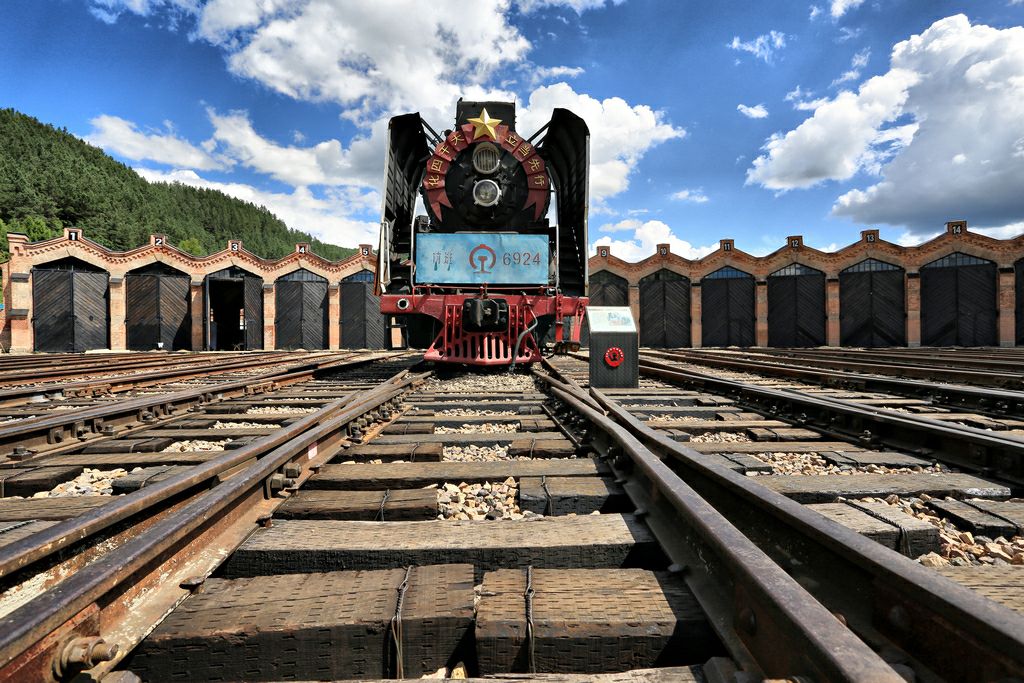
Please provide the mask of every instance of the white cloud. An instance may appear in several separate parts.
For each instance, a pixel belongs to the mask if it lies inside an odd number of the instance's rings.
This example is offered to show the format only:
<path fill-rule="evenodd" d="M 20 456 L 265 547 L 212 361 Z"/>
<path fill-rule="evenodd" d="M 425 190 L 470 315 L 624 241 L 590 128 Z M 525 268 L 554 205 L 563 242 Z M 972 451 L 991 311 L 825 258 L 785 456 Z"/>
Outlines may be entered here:
<path fill-rule="evenodd" d="M 851 61 L 851 69 L 845 72 L 839 77 L 831 82 L 830 87 L 834 87 L 845 82 L 855 81 L 860 78 L 862 70 L 867 64 L 870 58 L 870 50 L 866 48 L 854 55 Z"/>
<path fill-rule="evenodd" d="M 374 186 L 380 182 L 380 167 L 384 149 L 363 136 L 355 138 L 347 149 L 336 139 L 326 140 L 310 147 L 284 146 L 260 136 L 253 127 L 246 112 L 236 111 L 222 115 L 209 108 L 208 115 L 214 128 L 213 139 L 223 153 L 244 166 L 293 186 L 324 185 L 357 185 Z"/>
<path fill-rule="evenodd" d="M 839 34 L 833 41 L 837 43 L 843 43 L 859 37 L 863 32 L 864 28 L 853 28 L 844 26 L 839 28 Z"/>
<path fill-rule="evenodd" d="M 761 35 L 749 41 L 741 41 L 738 36 L 734 36 L 731 42 L 726 46 L 734 50 L 747 52 L 762 60 L 766 63 L 772 63 L 776 51 L 786 47 L 786 35 L 781 32 L 772 30 L 765 34 Z"/>
<path fill-rule="evenodd" d="M 575 92 L 568 84 L 558 83 L 539 88 L 532 93 L 527 104 L 519 106 L 517 113 L 517 126 L 523 134 L 530 134 L 550 119 L 552 109 L 556 107 L 568 108 L 586 121 L 591 133 L 590 149 L 591 163 L 590 196 L 599 209 L 603 200 L 628 189 L 630 175 L 646 152 L 651 148 L 665 141 L 685 136 L 686 131 L 665 122 L 663 114 L 645 105 L 631 105 L 617 97 L 599 100 L 585 94 Z"/>
<path fill-rule="evenodd" d="M 608 0 L 497 0 L 487 3 L 467 3 L 462 0 L 355 2 L 340 0 L 208 0 L 119 0 L 119 10 L 144 14 L 158 6 L 186 6 L 193 2 L 197 25 L 193 38 L 206 41 L 224 51 L 230 72 L 296 100 L 337 104 L 342 117 L 353 122 L 360 132 L 347 144 L 333 139 L 311 144 L 295 137 L 291 144 L 262 136 L 244 112 L 209 112 L 214 134 L 201 150 L 229 157 L 242 166 L 298 188 L 379 186 L 389 115 L 416 110 L 438 131 L 451 125 L 457 99 L 518 101 L 517 88 L 528 95 L 517 113 L 519 132 L 529 135 L 547 122 L 553 106 L 569 108 L 584 118 L 591 130 L 591 211 L 607 210 L 606 199 L 628 189 L 630 176 L 647 150 L 667 140 L 684 137 L 685 131 L 666 122 L 662 112 L 618 98 L 600 100 L 578 92 L 564 82 L 533 88 L 542 79 L 576 77 L 584 71 L 579 66 L 536 67 L 528 58 L 532 46 L 512 21 L 515 14 L 559 6 L 581 12 L 609 5 Z"/>
<path fill-rule="evenodd" d="M 379 227 L 377 221 L 360 221 L 350 216 L 355 211 L 379 210 L 380 198 L 376 192 L 361 192 L 353 188 L 341 188 L 325 192 L 323 197 L 318 197 L 306 188 L 297 188 L 291 193 L 266 192 L 244 183 L 225 183 L 208 180 L 189 170 L 176 170 L 167 172 L 145 168 L 135 168 L 139 175 L 152 182 L 176 182 L 195 187 L 218 190 L 236 198 L 265 207 L 284 221 L 291 228 L 308 232 L 326 242 L 346 246 L 355 246 L 361 243 L 375 243 Z"/>
<path fill-rule="evenodd" d="M 704 192 L 701 187 L 696 189 L 682 189 L 670 195 L 670 198 L 677 201 L 686 201 L 699 204 L 705 203 L 710 200 Z"/>
<path fill-rule="evenodd" d="M 814 95 L 814 91 L 807 90 L 803 90 L 799 84 L 794 89 L 785 95 L 784 100 L 793 102 L 793 108 L 801 111 L 814 110 L 823 104 L 829 101 L 829 98 L 825 98 L 809 99 Z"/>
<path fill-rule="evenodd" d="M 89 10 L 94 16 L 108 24 L 116 22 L 120 15 L 125 12 L 131 12 L 143 16 L 149 16 L 156 8 L 168 8 L 180 12 L 195 12 L 198 6 L 198 0 L 90 0 Z"/>
<path fill-rule="evenodd" d="M 492 92 L 482 86 L 498 69 L 523 62 L 531 45 L 509 21 L 510 0 L 497 0 L 491 3 L 466 3 L 459 0 L 437 0 L 426 5 L 418 0 L 392 0 L 388 2 L 340 2 L 333 0 L 310 0 L 299 6 L 282 0 L 268 0 L 255 4 L 238 0 L 213 0 L 201 10 L 199 36 L 229 51 L 228 66 L 234 74 L 255 80 L 288 97 L 311 101 L 329 101 L 342 105 L 351 119 L 365 123 L 379 117 L 380 113 L 423 109 L 424 103 L 437 103 L 438 110 L 449 111 L 459 95 L 472 96 Z"/>
<path fill-rule="evenodd" d="M 822 10 L 820 6 L 812 5 L 810 8 L 809 20 L 813 20 L 822 14 Z"/>
<path fill-rule="evenodd" d="M 813 116 L 788 133 L 772 135 L 763 147 L 766 153 L 755 159 L 747 174 L 747 183 L 758 183 L 769 189 L 782 190 L 810 187 L 826 180 L 844 180 L 853 176 L 870 156 L 881 125 L 896 118 L 902 110 L 908 88 L 919 79 L 916 73 L 902 69 L 895 69 L 884 75 L 872 78 L 863 84 L 857 95 L 844 90 L 832 100 L 817 107 Z"/>
<path fill-rule="evenodd" d="M 225 168 L 228 162 L 221 158 L 216 158 L 207 151 L 176 136 L 170 127 L 165 133 L 148 133 L 140 131 L 134 123 L 116 116 L 102 115 L 91 119 L 92 130 L 85 138 L 87 142 L 131 160 L 137 161 L 146 160 L 175 166 L 206 170 Z"/>
<path fill-rule="evenodd" d="M 1001 29 L 971 24 L 964 15 L 939 20 L 921 34 L 895 45 L 892 55 L 892 70 L 909 70 L 921 75 L 918 82 L 908 89 L 908 97 L 898 113 L 918 123 L 916 134 L 891 161 L 879 169 L 883 180 L 862 190 L 852 189 L 838 198 L 832 212 L 861 222 L 905 225 L 915 232 L 926 231 L 952 217 L 964 217 L 978 227 L 999 227 L 1024 220 L 1020 191 L 1024 184 L 1024 26 Z M 961 163 L 950 163 L 961 153 L 965 156 Z"/>
<path fill-rule="evenodd" d="M 575 78 L 582 74 L 586 71 L 581 67 L 556 66 L 554 67 L 535 67 L 533 70 L 538 81 L 560 78 Z"/>
<path fill-rule="evenodd" d="M 626 0 L 517 0 L 517 4 L 522 12 L 529 13 L 544 8 L 558 6 L 566 7 L 575 10 L 579 15 L 588 10 L 599 9 L 610 3 L 614 5 L 621 5 Z"/>
<path fill-rule="evenodd" d="M 600 228 L 600 232 L 611 232 L 634 231 L 633 239 L 616 240 L 609 236 L 604 236 L 595 241 L 594 245 L 610 245 L 613 255 L 628 261 L 636 261 L 654 255 L 658 244 L 669 244 L 672 253 L 690 259 L 698 259 L 718 249 L 718 243 L 704 246 L 695 246 L 675 235 L 669 226 L 662 221 L 654 220 L 644 222 L 634 219 L 627 219 L 615 224 L 604 225 Z"/>
<path fill-rule="evenodd" d="M 863 4 L 864 0 L 832 0 L 830 8 L 830 13 L 833 19 L 838 19 L 840 18 L 849 11 L 858 7 Z"/>
<path fill-rule="evenodd" d="M 976 228 L 972 226 L 970 229 L 972 232 L 976 232 L 998 239 L 1009 239 L 1024 234 L 1024 222 L 1018 222 L 994 228 Z M 1018 0 L 1018 4 L 1024 3 L 1024 0 Z"/>
<path fill-rule="evenodd" d="M 740 113 L 749 118 L 756 119 L 760 119 L 768 117 L 769 113 L 763 104 L 758 104 L 752 107 L 742 104 L 738 104 L 737 109 Z"/>

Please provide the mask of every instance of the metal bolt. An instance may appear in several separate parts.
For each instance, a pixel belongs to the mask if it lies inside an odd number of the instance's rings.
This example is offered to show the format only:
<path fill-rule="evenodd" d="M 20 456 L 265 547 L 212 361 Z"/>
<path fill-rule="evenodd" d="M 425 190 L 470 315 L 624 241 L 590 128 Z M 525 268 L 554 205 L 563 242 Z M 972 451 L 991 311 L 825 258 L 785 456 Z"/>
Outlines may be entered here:
<path fill-rule="evenodd" d="M 297 478 L 301 476 L 302 470 L 302 466 L 298 463 L 289 463 L 284 466 L 283 471 L 285 477 L 292 478 Z"/>
<path fill-rule="evenodd" d="M 84 670 L 92 668 L 101 662 L 110 661 L 116 657 L 120 647 L 116 644 L 107 644 L 103 638 L 96 636 L 74 638 L 67 642 L 53 662 L 53 673 L 58 680 L 73 676 Z"/>

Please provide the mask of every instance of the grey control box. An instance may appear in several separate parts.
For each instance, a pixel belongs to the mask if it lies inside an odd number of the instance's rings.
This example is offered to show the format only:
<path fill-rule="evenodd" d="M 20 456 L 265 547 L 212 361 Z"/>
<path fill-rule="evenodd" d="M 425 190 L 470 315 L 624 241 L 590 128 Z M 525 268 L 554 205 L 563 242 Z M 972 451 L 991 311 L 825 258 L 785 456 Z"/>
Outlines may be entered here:
<path fill-rule="evenodd" d="M 639 349 L 638 332 L 630 307 L 617 307 L 589 306 L 586 315 L 590 335 L 589 348 L 589 376 L 590 386 L 597 388 L 637 388 L 639 383 L 638 353 Z"/>

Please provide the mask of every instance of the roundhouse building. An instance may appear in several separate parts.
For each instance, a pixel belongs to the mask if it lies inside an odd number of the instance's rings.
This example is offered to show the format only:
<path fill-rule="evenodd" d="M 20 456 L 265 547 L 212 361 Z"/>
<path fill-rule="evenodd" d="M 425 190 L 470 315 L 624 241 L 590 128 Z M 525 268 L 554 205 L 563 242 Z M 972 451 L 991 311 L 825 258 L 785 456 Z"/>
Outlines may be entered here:
<path fill-rule="evenodd" d="M 377 311 L 373 291 L 375 257 L 370 246 L 362 244 L 355 255 L 334 263 L 311 253 L 309 244 L 299 243 L 292 254 L 277 260 L 263 259 L 246 250 L 240 240 L 230 240 L 223 251 L 197 258 L 171 245 L 163 235 L 152 235 L 148 245 L 118 253 L 87 239 L 82 230 L 69 228 L 59 237 L 31 244 L 25 235 L 8 234 L 10 260 L 1 265 L 4 307 L 0 314 L 0 343 L 11 352 L 111 350 L 197 350 L 385 348 L 390 346 L 391 331 L 387 320 Z"/>
<path fill-rule="evenodd" d="M 671 253 L 670 244 L 659 244 L 655 254 L 635 264 L 617 258 L 608 246 L 600 246 L 589 260 L 591 305 L 629 305 L 639 323 L 641 345 L 659 347 L 744 346 L 1011 346 L 1024 344 L 1024 235 L 1004 241 L 968 231 L 966 221 L 947 222 L 945 233 L 919 246 L 904 247 L 880 238 L 878 229 L 863 230 L 859 241 L 832 253 L 805 246 L 801 235 L 788 237 L 785 246 L 766 256 L 756 257 L 736 249 L 732 239 L 722 239 L 716 252 L 693 261 Z"/>
<path fill-rule="evenodd" d="M 752 346 L 1024 346 L 1024 235 L 1003 241 L 968 231 L 966 221 L 947 222 L 945 234 L 918 246 L 904 247 L 880 238 L 878 230 L 863 230 L 859 241 L 833 253 L 805 246 L 801 236 L 790 236 L 783 247 L 761 258 L 736 249 L 733 240 L 722 239 L 716 252 L 692 261 L 671 253 L 670 244 L 659 244 L 654 255 L 634 264 L 620 259 L 602 245 L 589 260 L 589 293 L 592 305 L 630 305 L 639 324 L 642 345 L 651 347 Z M 4 309 L 0 311 L 0 345 L 8 351 L 183 350 L 388 348 L 400 337 L 379 312 L 373 290 L 375 256 L 369 244 L 344 261 L 330 262 L 312 253 L 308 244 L 297 244 L 293 253 L 279 260 L 261 259 L 232 239 L 221 252 L 196 258 L 168 243 L 164 235 L 151 235 L 149 245 L 117 253 L 88 240 L 80 229 L 65 229 L 64 236 L 31 244 L 24 235 L 9 233 L 10 261 L 1 264 Z"/>

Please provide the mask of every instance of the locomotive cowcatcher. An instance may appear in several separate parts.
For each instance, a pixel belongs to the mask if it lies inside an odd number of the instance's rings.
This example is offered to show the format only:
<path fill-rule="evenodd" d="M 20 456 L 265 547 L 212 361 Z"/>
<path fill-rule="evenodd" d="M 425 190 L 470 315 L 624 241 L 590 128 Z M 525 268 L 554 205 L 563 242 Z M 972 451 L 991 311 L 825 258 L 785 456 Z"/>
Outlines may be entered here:
<path fill-rule="evenodd" d="M 439 135 L 415 112 L 390 119 L 377 276 L 382 313 L 397 317 L 411 347 L 426 348 L 426 360 L 490 366 L 537 362 L 547 341 L 554 351 L 578 348 L 586 305 L 589 132 L 584 120 L 566 109 L 554 109 L 551 120 L 529 138 L 516 133 L 514 103 L 458 101 L 454 128 Z M 555 199 L 557 224 L 552 227 L 548 218 L 551 199 Z M 427 215 L 415 216 L 418 197 Z"/>

